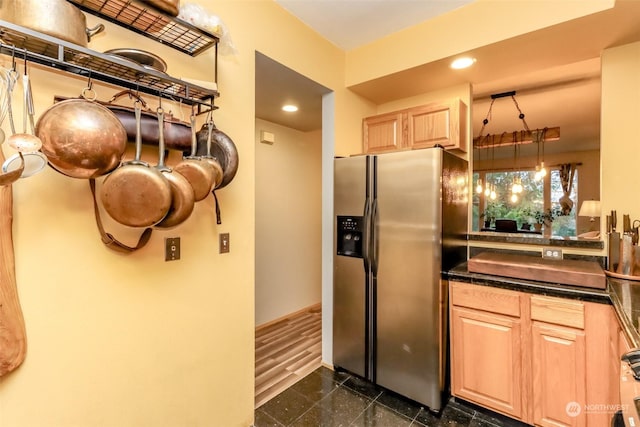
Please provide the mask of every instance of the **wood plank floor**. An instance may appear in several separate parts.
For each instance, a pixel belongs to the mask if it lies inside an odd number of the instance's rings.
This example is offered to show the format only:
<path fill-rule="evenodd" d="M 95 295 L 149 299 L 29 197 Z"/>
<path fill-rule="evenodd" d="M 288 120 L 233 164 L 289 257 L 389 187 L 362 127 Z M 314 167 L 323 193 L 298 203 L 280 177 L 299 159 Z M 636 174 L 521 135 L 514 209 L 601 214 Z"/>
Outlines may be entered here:
<path fill-rule="evenodd" d="M 321 305 L 315 305 L 303 311 L 296 313 L 277 322 L 256 329 L 255 336 L 255 407 L 257 408 L 313 371 L 321 366 Z"/>

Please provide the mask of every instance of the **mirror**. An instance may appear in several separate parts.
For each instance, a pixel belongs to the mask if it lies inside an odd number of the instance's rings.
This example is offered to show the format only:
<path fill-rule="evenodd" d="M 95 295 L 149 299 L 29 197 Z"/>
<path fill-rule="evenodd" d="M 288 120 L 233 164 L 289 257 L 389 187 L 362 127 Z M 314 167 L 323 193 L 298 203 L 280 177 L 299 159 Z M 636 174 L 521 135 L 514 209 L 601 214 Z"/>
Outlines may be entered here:
<path fill-rule="evenodd" d="M 516 232 L 524 234 L 539 234 L 569 237 L 596 238 L 600 219 L 578 215 L 582 202 L 589 200 L 600 200 L 600 58 L 588 60 L 473 86 L 472 126 L 474 140 L 481 139 L 481 148 L 473 148 L 474 193 L 472 231 L 513 231 L 513 221 L 499 222 L 496 230 L 495 219 L 510 219 L 516 221 Z M 524 114 L 524 120 L 531 131 L 559 127 L 559 138 L 554 138 L 550 129 L 547 142 L 540 143 L 532 142 L 522 142 L 522 135 L 512 133 L 526 129 L 520 114 Z M 562 176 L 574 175 L 570 195 L 573 205 L 568 215 L 557 215 L 561 207 L 559 200 L 567 189 L 562 183 Z M 515 201 L 511 201 L 513 180 L 517 176 L 524 188 Z M 542 181 L 534 180 L 536 168 L 542 161 L 549 172 Z M 544 220 L 541 213 L 550 210 L 553 215 L 547 216 L 543 230 L 535 231 L 535 224 Z M 495 188 L 496 199 L 492 200 L 484 191 L 487 184 Z M 483 192 L 476 193 L 476 178 L 482 179 Z M 515 95 L 498 97 L 494 95 L 515 91 Z M 571 164 L 564 172 L 560 172 L 561 165 Z M 514 137 L 518 144 L 504 144 Z M 486 218 L 494 220 L 484 226 Z M 483 129 L 483 119 L 489 120 Z"/>

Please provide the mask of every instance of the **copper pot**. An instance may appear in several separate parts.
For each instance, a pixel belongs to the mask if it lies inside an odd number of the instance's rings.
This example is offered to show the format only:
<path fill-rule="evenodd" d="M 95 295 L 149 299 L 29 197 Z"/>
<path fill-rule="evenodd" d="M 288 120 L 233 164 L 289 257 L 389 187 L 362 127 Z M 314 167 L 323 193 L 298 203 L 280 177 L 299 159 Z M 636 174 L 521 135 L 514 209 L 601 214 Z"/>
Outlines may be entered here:
<path fill-rule="evenodd" d="M 141 103 L 142 109 L 140 123 L 140 128 L 142 143 L 150 145 L 157 146 L 159 135 L 159 130 L 157 114 L 147 107 L 147 103 L 139 94 L 129 90 L 124 90 L 113 95 L 109 102 L 103 104 L 113 112 L 121 122 L 126 130 L 129 140 L 133 140 L 136 136 L 136 121 L 134 115 L 134 109 L 126 106 L 112 103 L 117 99 L 126 96 Z M 189 126 L 181 121 L 170 115 L 165 115 L 163 132 L 164 136 L 165 144 L 167 148 L 185 151 L 191 148 L 191 130 Z"/>
<path fill-rule="evenodd" d="M 99 24 L 89 30 L 86 26 L 86 18 L 79 8 L 65 0 L 1 0 L 0 5 L 0 19 L 82 46 L 86 47 L 92 36 L 104 30 L 104 24 Z"/>
<path fill-rule="evenodd" d="M 71 177 L 84 179 L 95 178 L 106 174 L 114 170 L 120 163 L 126 149 L 127 137 L 124 127 L 115 115 L 107 108 L 96 102 L 81 98 L 74 98 L 59 102 L 48 108 L 41 116 L 36 125 L 35 133 L 43 141 L 41 150 L 47 157 L 50 165 L 58 171 Z"/>

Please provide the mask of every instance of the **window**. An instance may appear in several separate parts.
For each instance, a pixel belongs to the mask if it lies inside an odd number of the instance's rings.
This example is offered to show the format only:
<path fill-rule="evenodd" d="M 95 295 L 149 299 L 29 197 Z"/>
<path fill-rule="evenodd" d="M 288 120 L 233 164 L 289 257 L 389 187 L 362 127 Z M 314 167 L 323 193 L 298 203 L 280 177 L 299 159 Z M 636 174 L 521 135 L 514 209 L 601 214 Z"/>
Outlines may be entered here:
<path fill-rule="evenodd" d="M 537 181 L 534 178 L 535 172 L 530 170 L 515 171 L 476 172 L 473 176 L 473 183 L 472 230 L 477 231 L 491 227 L 494 219 L 510 219 L 515 220 L 519 229 L 535 228 L 532 226 L 537 222 L 535 218 L 535 212 L 541 212 L 550 208 L 556 212 L 560 209 L 559 200 L 563 193 L 559 169 L 553 169 L 545 179 Z M 574 201 L 574 205 L 569 215 L 555 217 L 552 223 L 552 234 L 560 236 L 576 236 L 576 227 L 578 174 L 576 170 L 570 198 Z M 511 201 L 511 188 L 515 177 L 519 177 L 522 183 L 523 191 L 515 202 Z M 495 200 L 483 192 L 479 193 L 475 190 L 480 179 L 485 189 L 488 184 L 492 184 L 495 191 Z"/>
<path fill-rule="evenodd" d="M 557 217 L 552 224 L 552 234 L 554 235 L 568 237 L 577 235 L 577 225 L 578 197 L 577 190 L 578 176 L 578 172 L 576 169 L 572 189 L 569 196 L 574 204 L 569 215 L 562 215 Z M 564 192 L 563 192 L 559 170 L 551 170 L 551 206 L 559 208 L 560 206 L 558 200 L 563 196 Z"/>

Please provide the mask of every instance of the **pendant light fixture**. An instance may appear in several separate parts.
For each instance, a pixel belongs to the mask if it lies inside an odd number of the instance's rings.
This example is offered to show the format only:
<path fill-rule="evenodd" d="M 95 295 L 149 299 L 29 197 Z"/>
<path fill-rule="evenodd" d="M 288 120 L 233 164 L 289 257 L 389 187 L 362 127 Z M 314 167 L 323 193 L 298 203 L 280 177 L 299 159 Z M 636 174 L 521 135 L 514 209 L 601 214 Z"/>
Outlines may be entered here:
<path fill-rule="evenodd" d="M 536 135 L 538 148 L 538 157 L 536 166 L 536 170 L 534 178 L 537 182 L 541 180 L 547 175 L 547 171 L 544 164 L 544 144 L 545 136 L 548 128 L 544 128 L 544 129 L 536 131 Z M 542 157 L 540 161 L 540 145 L 542 145 Z"/>
<path fill-rule="evenodd" d="M 512 203 L 517 203 L 519 199 L 519 194 L 523 193 L 523 188 L 520 175 L 518 168 L 519 148 L 519 144 L 517 143 L 517 136 L 515 131 L 514 133 L 514 141 L 516 141 L 514 145 L 514 174 L 513 181 L 511 189 L 512 194 L 510 199 Z"/>
<path fill-rule="evenodd" d="M 480 178 L 478 178 L 476 188 L 476 192 L 477 194 L 481 194 L 483 191 L 482 179 Z M 476 147 L 478 148 L 478 154 L 476 158 L 477 158 L 479 163 L 481 160 L 481 151 L 482 151 L 480 147 Z"/>
<path fill-rule="evenodd" d="M 495 176 L 492 180 L 491 185 L 490 183 L 489 197 L 491 200 L 495 200 L 497 197 L 495 182 Z M 491 170 L 493 171 L 494 167 L 495 149 L 495 145 L 492 146 L 491 159 Z M 487 185 L 489 185 L 488 182 Z"/>

